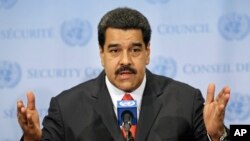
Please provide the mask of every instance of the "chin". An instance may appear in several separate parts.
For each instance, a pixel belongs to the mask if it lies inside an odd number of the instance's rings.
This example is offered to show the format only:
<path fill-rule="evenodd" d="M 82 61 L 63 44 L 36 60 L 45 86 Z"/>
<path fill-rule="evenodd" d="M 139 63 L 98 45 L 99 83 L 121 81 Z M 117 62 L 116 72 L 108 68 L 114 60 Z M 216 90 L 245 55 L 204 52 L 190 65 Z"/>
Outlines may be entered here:
<path fill-rule="evenodd" d="M 132 85 L 128 86 L 124 85 L 126 86 L 122 85 L 120 85 L 119 89 L 120 89 L 126 92 L 132 92 L 134 89 L 134 87 L 130 86 Z"/>

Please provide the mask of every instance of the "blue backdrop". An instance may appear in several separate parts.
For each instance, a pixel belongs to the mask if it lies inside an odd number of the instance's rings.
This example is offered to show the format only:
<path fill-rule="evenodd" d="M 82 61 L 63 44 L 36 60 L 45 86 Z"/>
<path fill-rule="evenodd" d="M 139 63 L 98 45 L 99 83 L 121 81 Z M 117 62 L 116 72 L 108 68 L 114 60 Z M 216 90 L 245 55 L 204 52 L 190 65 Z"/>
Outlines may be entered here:
<path fill-rule="evenodd" d="M 86 1 L 78 0 L 0 0 L 0 141 L 15 141 L 19 139 L 22 133 L 16 118 L 16 101 L 19 99 L 26 101 L 26 92 L 31 90 L 35 92 L 37 99 L 37 107 L 40 113 L 41 119 L 46 115 L 49 102 L 51 97 L 57 95 L 63 90 L 67 89 L 81 82 L 97 76 L 102 69 L 100 62 L 97 39 L 97 25 L 101 17 L 108 11 L 119 6 L 126 6 L 134 8 L 145 14 L 152 26 L 151 57 L 151 64 L 147 67 L 154 72 L 160 74 L 188 83 L 200 89 L 205 97 L 206 89 L 210 82 L 214 82 L 217 87 L 217 92 L 225 85 L 229 85 L 232 90 L 231 100 L 227 108 L 225 120 L 226 125 L 235 124 L 250 124 L 250 19 L 250 1 L 244 0 L 144 0 L 107 0 L 103 1 L 97 0 Z"/>

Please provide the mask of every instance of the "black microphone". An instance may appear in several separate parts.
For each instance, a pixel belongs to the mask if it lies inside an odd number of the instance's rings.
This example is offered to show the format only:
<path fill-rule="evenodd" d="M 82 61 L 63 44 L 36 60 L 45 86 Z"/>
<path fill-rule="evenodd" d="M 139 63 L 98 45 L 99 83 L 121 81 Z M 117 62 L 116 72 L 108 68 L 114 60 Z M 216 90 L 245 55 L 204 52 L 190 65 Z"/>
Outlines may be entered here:
<path fill-rule="evenodd" d="M 122 126 L 124 129 L 126 134 L 125 137 L 126 141 L 134 141 L 133 137 L 132 136 L 132 132 L 131 134 L 130 129 L 132 125 L 132 121 L 133 117 L 132 113 L 129 111 L 127 110 L 122 113 L 123 122 Z"/>
<path fill-rule="evenodd" d="M 131 127 L 132 123 L 132 120 L 133 116 L 131 112 L 127 110 L 123 112 L 122 115 L 123 121 L 123 125 L 122 126 L 124 127 L 125 131 L 129 131 Z"/>

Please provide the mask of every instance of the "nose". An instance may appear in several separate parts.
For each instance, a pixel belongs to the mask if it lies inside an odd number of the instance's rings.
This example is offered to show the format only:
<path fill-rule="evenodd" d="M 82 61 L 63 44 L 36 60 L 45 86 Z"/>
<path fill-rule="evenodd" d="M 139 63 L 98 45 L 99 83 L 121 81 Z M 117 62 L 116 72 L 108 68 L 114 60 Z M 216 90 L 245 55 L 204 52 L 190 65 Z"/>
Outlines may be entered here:
<path fill-rule="evenodd" d="M 131 57 L 128 51 L 123 51 L 122 55 L 121 56 L 120 64 L 123 65 L 131 65 L 131 61 L 132 63 Z"/>

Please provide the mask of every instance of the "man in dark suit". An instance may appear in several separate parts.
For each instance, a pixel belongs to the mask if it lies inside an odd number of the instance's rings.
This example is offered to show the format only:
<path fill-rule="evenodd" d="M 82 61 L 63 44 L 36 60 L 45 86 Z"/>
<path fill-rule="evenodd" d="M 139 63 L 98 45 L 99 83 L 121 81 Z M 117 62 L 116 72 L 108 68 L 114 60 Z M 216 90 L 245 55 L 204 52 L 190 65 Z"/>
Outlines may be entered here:
<path fill-rule="evenodd" d="M 31 92 L 27 92 L 27 107 L 25 107 L 22 101 L 18 101 L 17 106 L 17 114 L 19 123 L 24 132 L 22 140 L 27 141 L 45 140 L 56 141 L 125 141 L 120 128 L 117 122 L 117 106 L 116 102 L 122 97 L 123 93 L 130 93 L 138 104 L 137 110 L 139 114 L 138 122 L 136 130 L 136 134 L 133 140 L 140 141 L 206 141 L 211 140 L 216 141 L 228 139 L 228 131 L 224 125 L 224 117 L 225 109 L 230 97 L 230 87 L 224 87 L 214 99 L 215 85 L 211 83 L 208 87 L 206 101 L 205 103 L 200 91 L 186 84 L 179 82 L 167 77 L 152 74 L 146 67 L 149 63 L 150 57 L 150 45 L 151 29 L 147 19 L 139 12 L 133 9 L 127 8 L 117 8 L 104 15 L 98 26 L 98 37 L 101 60 L 104 70 L 97 78 L 90 80 L 63 92 L 57 96 L 51 99 L 48 115 L 43 119 L 43 130 L 40 129 L 38 114 L 35 105 L 35 95 Z"/>

